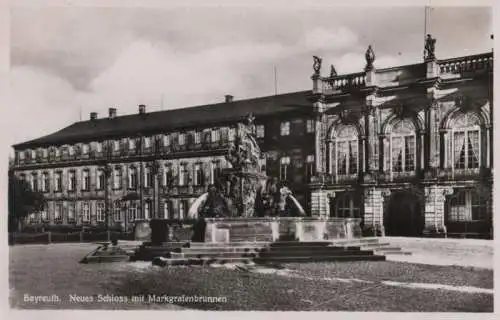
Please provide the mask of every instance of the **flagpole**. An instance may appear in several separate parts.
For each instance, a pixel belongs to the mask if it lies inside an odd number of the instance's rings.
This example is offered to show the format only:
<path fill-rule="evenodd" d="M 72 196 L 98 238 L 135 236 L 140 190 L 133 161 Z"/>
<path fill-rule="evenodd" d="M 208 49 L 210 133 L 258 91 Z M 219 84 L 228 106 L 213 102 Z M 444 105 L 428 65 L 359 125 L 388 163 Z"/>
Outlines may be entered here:
<path fill-rule="evenodd" d="M 277 73 L 276 66 L 274 66 L 274 81 L 275 91 L 275 95 L 277 95 Z"/>

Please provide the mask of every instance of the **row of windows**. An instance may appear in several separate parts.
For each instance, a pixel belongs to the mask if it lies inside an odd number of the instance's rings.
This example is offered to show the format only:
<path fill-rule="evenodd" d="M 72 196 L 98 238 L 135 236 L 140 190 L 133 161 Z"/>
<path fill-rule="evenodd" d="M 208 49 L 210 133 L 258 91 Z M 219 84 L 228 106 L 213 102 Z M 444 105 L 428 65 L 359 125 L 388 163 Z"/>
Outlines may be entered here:
<path fill-rule="evenodd" d="M 20 174 L 20 179 L 28 182 L 33 190 L 37 191 L 48 192 L 50 189 L 50 177 L 48 172 L 42 172 L 40 180 L 37 173 L 33 173 L 28 177 L 24 174 Z M 202 164 L 195 163 L 192 170 L 193 185 L 203 185 L 207 182 Z M 135 167 L 128 167 L 127 186 L 130 189 L 137 189 L 139 181 L 139 169 Z M 162 186 L 167 186 L 175 184 L 172 167 L 168 165 L 163 168 L 160 178 L 160 182 Z M 187 164 L 180 164 L 178 174 L 177 184 L 181 186 L 189 184 L 189 179 L 190 173 Z M 112 170 L 111 176 L 113 189 L 121 189 L 123 180 L 123 170 L 120 166 Z M 209 183 L 214 183 L 220 175 L 221 171 L 221 162 L 210 162 Z M 91 184 L 91 179 L 90 170 L 86 169 L 81 171 L 81 190 L 86 191 L 90 190 Z M 76 170 L 72 170 L 67 173 L 67 191 L 76 191 L 77 187 L 77 174 Z M 146 189 L 152 187 L 154 183 L 153 181 L 154 177 L 151 167 L 144 168 L 143 185 Z M 103 190 L 106 186 L 106 176 L 104 170 L 97 170 L 96 182 L 95 186 L 96 190 Z M 54 173 L 54 191 L 58 192 L 62 191 L 63 185 L 63 171 L 58 171 Z"/>
<path fill-rule="evenodd" d="M 48 149 L 42 148 L 35 150 L 27 150 L 23 152 L 19 152 L 18 156 L 20 160 L 28 159 L 47 158 L 51 152 L 56 157 L 63 155 L 67 155 L 72 156 L 76 154 L 88 155 L 91 149 L 97 153 L 101 153 L 105 144 L 102 142 L 94 142 L 93 145 L 83 143 L 76 146 L 64 146 L 60 148 L 52 147 Z M 130 150 L 136 150 L 142 144 L 143 148 L 147 149 L 151 148 L 154 143 L 156 148 L 163 146 L 167 147 L 172 144 L 172 136 L 168 134 L 161 137 L 146 137 L 134 139 L 118 140 L 111 141 L 110 149 L 113 151 L 119 151 L 121 147 Z M 181 146 L 186 144 L 188 137 L 192 138 L 194 144 L 200 144 L 202 140 L 202 133 L 204 142 L 217 142 L 221 140 L 221 133 L 222 131 L 229 141 L 233 141 L 235 137 L 235 128 L 229 128 L 226 132 L 219 129 L 214 129 L 207 131 L 195 131 L 191 134 L 186 133 L 182 133 L 177 134 L 176 143 Z M 285 136 L 290 135 L 291 121 L 283 121 L 280 125 L 280 135 Z M 265 125 L 261 124 L 256 126 L 256 136 L 263 139 L 265 135 Z M 315 124 L 313 120 L 306 120 L 306 129 L 307 133 L 312 133 L 315 129 Z"/>
<path fill-rule="evenodd" d="M 189 185 L 191 183 L 196 186 L 214 183 L 220 176 L 222 168 L 220 161 L 216 161 L 209 164 L 208 181 L 205 168 L 202 163 L 196 163 L 189 169 L 188 164 L 182 163 L 178 166 L 177 177 L 174 176 L 174 171 L 171 165 L 164 166 L 160 173 L 159 184 L 162 186 L 170 186 L 175 184 L 181 186 Z M 21 174 L 20 179 L 28 182 L 33 190 L 45 192 L 49 192 L 51 180 L 48 172 L 43 172 L 39 178 L 39 173 L 32 173 L 31 175 Z M 139 185 L 139 179 L 140 169 L 134 166 L 127 167 L 126 185 L 128 189 L 137 189 Z M 111 170 L 110 182 L 113 189 L 123 189 L 124 168 L 116 167 Z M 280 158 L 280 180 L 287 181 L 290 177 L 290 171 L 291 161 L 289 156 Z M 154 175 L 151 167 L 144 167 L 142 183 L 145 188 L 151 188 L 154 184 Z M 78 186 L 77 181 L 77 170 L 70 170 L 67 174 L 67 191 L 76 191 Z M 81 190 L 86 191 L 90 190 L 92 181 L 89 168 L 81 171 Z M 106 176 L 104 170 L 98 168 L 94 185 L 96 190 L 104 190 L 106 187 Z M 308 155 L 305 160 L 305 170 L 307 180 L 315 174 L 315 170 L 314 155 Z M 63 171 L 56 171 L 53 176 L 54 192 L 61 192 L 64 186 L 63 181 Z"/>
<path fill-rule="evenodd" d="M 480 164 L 480 152 L 481 148 L 480 137 L 480 129 L 476 127 L 453 129 L 451 132 L 451 140 L 446 140 L 442 143 L 450 142 L 452 151 L 449 155 L 452 169 L 472 169 L 479 168 Z M 387 139 L 388 147 L 386 150 L 387 158 L 386 166 L 389 171 L 397 173 L 414 172 L 416 168 L 417 154 L 417 142 L 415 132 L 412 130 L 399 131 L 395 129 Z M 351 129 L 348 137 L 341 136 L 335 139 L 330 145 L 330 172 L 340 175 L 345 175 L 356 174 L 360 171 L 359 142 L 355 129 Z"/>
<path fill-rule="evenodd" d="M 103 200 L 95 203 L 95 209 L 92 207 L 90 202 L 83 202 L 79 203 L 71 202 L 66 203 L 58 202 L 54 203 L 53 220 L 56 222 L 62 222 L 64 216 L 67 222 L 75 222 L 80 219 L 83 223 L 88 223 L 94 215 L 97 222 L 105 222 L 106 218 L 105 204 Z M 141 210 L 139 205 L 135 202 L 125 203 L 118 201 L 112 204 L 109 209 L 110 215 L 109 219 L 115 222 L 119 222 L 124 220 L 128 221 L 145 220 L 152 218 L 153 208 L 153 202 L 147 199 L 144 203 L 143 210 Z M 177 202 L 178 207 L 174 209 L 174 202 L 166 199 L 162 204 L 162 208 L 158 213 L 157 218 L 174 219 L 188 219 L 189 201 L 184 199 Z M 42 221 L 50 221 L 48 209 L 46 209 L 38 213 L 34 213 L 29 216 L 30 222 L 38 222 L 38 218 Z"/>

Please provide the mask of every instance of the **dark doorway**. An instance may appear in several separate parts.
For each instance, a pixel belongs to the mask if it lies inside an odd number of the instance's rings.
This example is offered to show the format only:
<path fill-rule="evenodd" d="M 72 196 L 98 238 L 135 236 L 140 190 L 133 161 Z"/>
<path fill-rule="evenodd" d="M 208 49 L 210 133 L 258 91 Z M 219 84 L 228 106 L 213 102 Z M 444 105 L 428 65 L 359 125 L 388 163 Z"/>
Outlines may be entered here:
<path fill-rule="evenodd" d="M 408 192 L 397 192 L 392 195 L 386 208 L 384 216 L 384 222 L 385 232 L 387 236 L 398 236 L 417 237 L 422 236 L 425 221 L 421 211 L 421 209 L 418 197 Z"/>

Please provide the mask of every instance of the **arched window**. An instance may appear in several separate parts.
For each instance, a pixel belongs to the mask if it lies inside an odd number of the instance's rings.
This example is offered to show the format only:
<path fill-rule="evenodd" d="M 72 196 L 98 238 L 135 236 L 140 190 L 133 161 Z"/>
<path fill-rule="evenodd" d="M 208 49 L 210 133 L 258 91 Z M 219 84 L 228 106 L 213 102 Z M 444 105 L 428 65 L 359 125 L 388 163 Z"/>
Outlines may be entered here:
<path fill-rule="evenodd" d="M 343 218 L 355 218 L 360 217 L 360 210 L 359 206 L 360 202 L 358 198 L 355 194 L 351 193 L 345 193 L 335 198 L 335 206 L 333 212 L 331 212 L 331 215 L 336 217 Z"/>
<path fill-rule="evenodd" d="M 451 161 L 453 169 L 470 169 L 479 168 L 480 164 L 480 156 L 481 148 L 480 137 L 481 135 L 480 122 L 477 116 L 472 113 L 464 114 L 462 113 L 452 121 L 451 130 L 451 141 L 452 145 L 451 152 Z"/>
<path fill-rule="evenodd" d="M 413 172 L 416 168 L 416 129 L 411 120 L 406 119 L 396 122 L 393 126 L 390 135 L 390 168 L 391 172 L 399 173 L 404 172 Z"/>
<path fill-rule="evenodd" d="M 342 126 L 335 134 L 331 152 L 331 166 L 332 164 L 331 172 L 335 172 L 338 176 L 347 175 L 353 175 L 358 173 L 359 169 L 358 138 L 358 133 L 355 127 L 351 125 Z"/>
<path fill-rule="evenodd" d="M 487 220 L 487 201 L 479 196 L 476 191 L 472 190 L 459 190 L 454 196 L 450 198 L 449 202 L 448 213 L 448 221 L 453 222 L 458 222 L 481 221 Z"/>

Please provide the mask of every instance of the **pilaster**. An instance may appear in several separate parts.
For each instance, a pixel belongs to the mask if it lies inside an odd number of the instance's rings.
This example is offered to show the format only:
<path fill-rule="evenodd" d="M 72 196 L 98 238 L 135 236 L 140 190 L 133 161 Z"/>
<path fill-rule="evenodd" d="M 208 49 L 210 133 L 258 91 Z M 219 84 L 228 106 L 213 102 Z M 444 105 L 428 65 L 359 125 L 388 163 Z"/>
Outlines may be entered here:
<path fill-rule="evenodd" d="M 326 130 L 325 126 L 323 122 L 325 107 L 323 103 L 318 101 L 313 104 L 313 108 L 315 117 L 315 152 L 316 172 L 319 174 L 326 172 L 325 164 L 326 160 L 326 140 L 325 138 L 326 134 Z"/>

